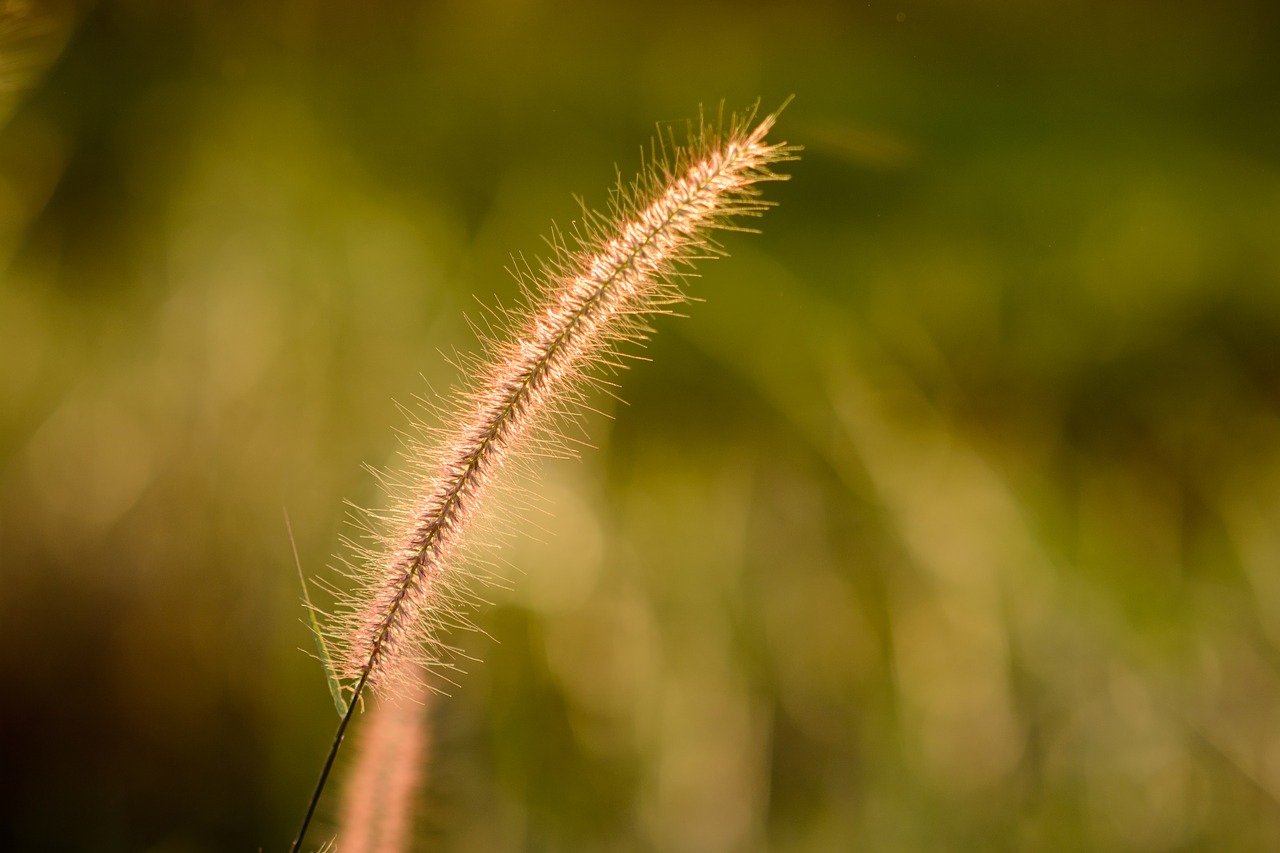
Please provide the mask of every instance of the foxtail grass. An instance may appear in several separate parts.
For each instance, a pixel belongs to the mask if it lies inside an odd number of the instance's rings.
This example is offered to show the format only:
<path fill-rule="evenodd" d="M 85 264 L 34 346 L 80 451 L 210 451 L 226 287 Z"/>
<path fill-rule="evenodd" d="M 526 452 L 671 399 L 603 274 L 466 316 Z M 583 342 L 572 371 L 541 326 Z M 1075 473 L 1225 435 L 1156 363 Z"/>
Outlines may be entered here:
<path fill-rule="evenodd" d="M 419 679 L 405 679 L 406 688 L 393 697 L 378 697 L 360 731 L 355 760 L 344 779 L 338 838 L 341 853 L 395 853 L 408 849 L 412 832 L 413 802 L 420 786 L 429 746 L 426 719 L 428 693 L 425 682 Z"/>
<path fill-rule="evenodd" d="M 294 849 L 298 849 L 353 712 L 366 689 L 391 698 L 447 656 L 441 628 L 465 618 L 469 574 L 466 559 L 476 521 L 499 474 L 533 456 L 564 451 L 566 420 L 581 415 L 593 385 L 604 383 L 652 332 L 651 320 L 686 300 L 684 288 L 695 262 L 725 254 L 715 235 L 721 231 L 752 231 L 742 220 L 762 215 L 772 204 L 761 198 L 759 184 L 787 179 L 771 167 L 796 157 L 797 147 L 765 140 L 778 118 L 776 112 L 756 122 L 754 112 L 692 126 L 685 145 L 660 135 L 641 175 L 629 184 L 617 183 L 605 214 L 583 209 L 582 219 L 568 233 L 552 232 L 550 260 L 516 273 L 523 295 L 521 307 L 503 314 L 497 331 L 483 335 L 483 354 L 464 365 L 468 378 L 451 403 L 440 410 L 442 424 L 412 452 L 418 468 L 391 529 L 349 564 L 359 589 L 343 602 L 329 628 L 334 674 L 347 685 L 337 701 L 343 716 Z"/>

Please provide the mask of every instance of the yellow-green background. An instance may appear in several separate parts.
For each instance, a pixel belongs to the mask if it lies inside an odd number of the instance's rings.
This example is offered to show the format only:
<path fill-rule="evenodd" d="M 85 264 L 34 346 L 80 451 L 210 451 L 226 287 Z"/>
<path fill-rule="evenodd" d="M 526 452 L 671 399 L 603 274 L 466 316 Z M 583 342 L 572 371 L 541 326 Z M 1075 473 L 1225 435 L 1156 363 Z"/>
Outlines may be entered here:
<path fill-rule="evenodd" d="M 0 848 L 20 850 L 170 851 L 283 850 L 296 827 L 336 720 L 305 624 L 283 514 L 288 510 L 304 568 L 321 576 L 348 528 L 344 501 L 377 508 L 382 497 L 363 464 L 396 467 L 397 407 L 454 382 L 447 355 L 476 348 L 467 320 L 516 294 L 504 267 L 577 213 L 574 192 L 599 207 L 659 124 L 681 128 L 701 105 L 772 109 L 794 93 L 775 136 L 806 147 L 757 235 L 729 235 L 730 258 L 702 266 L 685 319 L 661 318 L 648 358 L 621 378 L 624 407 L 601 395 L 581 460 L 547 464 L 533 490 L 546 497 L 499 554 L 505 584 L 478 589 L 477 633 L 452 637 L 474 659 L 432 709 L 432 753 L 418 821 L 422 849 L 679 851 L 1280 850 L 1280 14 L 1271 2 L 540 2 L 5 2 L 0 18 Z M 331 835 L 340 785 L 323 801 L 315 843 Z"/>

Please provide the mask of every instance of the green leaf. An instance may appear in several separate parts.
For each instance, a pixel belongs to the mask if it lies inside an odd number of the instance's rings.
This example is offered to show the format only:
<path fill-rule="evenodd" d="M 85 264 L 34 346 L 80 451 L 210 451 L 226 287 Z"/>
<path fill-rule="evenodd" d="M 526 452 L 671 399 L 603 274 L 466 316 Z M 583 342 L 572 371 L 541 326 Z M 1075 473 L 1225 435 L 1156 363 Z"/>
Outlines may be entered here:
<path fill-rule="evenodd" d="M 339 717 L 345 716 L 350 706 L 342 694 L 342 685 L 337 675 L 332 656 L 316 616 L 317 611 L 310 598 L 306 580 L 301 565 L 288 516 L 286 510 L 285 519 L 302 590 L 304 604 L 320 658 L 324 666 L 330 692 Z"/>

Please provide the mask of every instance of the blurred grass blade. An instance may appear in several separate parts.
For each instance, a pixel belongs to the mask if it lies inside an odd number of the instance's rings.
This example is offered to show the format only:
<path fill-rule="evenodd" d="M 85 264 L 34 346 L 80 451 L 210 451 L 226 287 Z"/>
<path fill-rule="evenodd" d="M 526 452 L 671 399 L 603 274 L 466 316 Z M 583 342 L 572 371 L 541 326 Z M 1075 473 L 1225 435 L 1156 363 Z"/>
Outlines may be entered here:
<path fill-rule="evenodd" d="M 340 717 L 346 715 L 349 705 L 342 694 L 342 686 L 336 675 L 332 657 L 316 616 L 316 609 L 309 596 L 309 591 L 301 565 L 288 516 L 286 510 L 285 519 L 302 591 L 304 604 L 317 649 L 325 669 L 326 677 L 334 704 Z"/>

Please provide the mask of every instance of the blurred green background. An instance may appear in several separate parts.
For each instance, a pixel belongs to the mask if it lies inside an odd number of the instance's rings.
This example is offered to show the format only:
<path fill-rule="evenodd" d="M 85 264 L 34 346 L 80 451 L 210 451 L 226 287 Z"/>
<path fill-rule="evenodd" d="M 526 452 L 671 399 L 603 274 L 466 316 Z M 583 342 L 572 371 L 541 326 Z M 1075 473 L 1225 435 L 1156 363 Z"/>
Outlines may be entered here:
<path fill-rule="evenodd" d="M 537 255 L 551 223 L 575 218 L 574 192 L 600 207 L 617 169 L 630 176 L 657 124 L 682 128 L 702 104 L 772 109 L 794 93 L 774 137 L 806 147 L 757 235 L 728 235 L 730 259 L 702 265 L 687 319 L 661 318 L 644 362 L 622 378 L 625 407 L 602 397 L 582 459 L 542 466 L 543 507 L 502 550 L 504 585 L 480 588 L 479 633 L 452 637 L 472 657 L 432 710 L 432 755 L 418 821 L 422 849 L 679 851 L 1280 850 L 1280 9 L 1272 2 L 553 3 L 525 0 L 450 3 L 0 2 L 0 849 L 175 851 L 283 849 L 295 830 L 336 721 L 306 628 L 283 515 L 288 508 L 304 568 L 320 576 L 350 529 L 344 501 L 377 508 L 383 498 L 362 464 L 395 467 L 401 404 L 455 383 L 446 354 L 476 349 L 466 318 L 514 298 L 511 255 Z M 333 827 L 337 787 L 322 804 L 317 845 Z"/>

